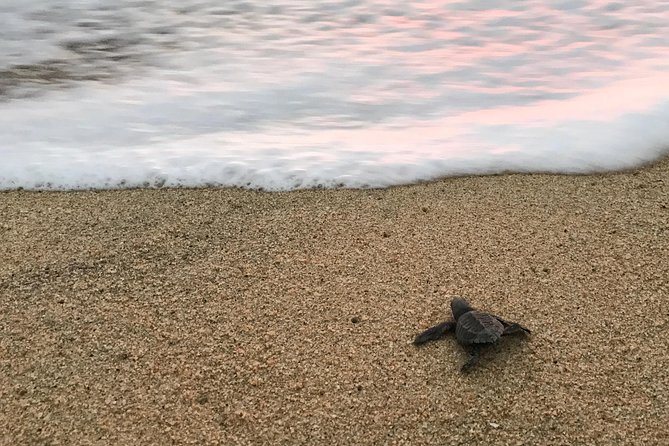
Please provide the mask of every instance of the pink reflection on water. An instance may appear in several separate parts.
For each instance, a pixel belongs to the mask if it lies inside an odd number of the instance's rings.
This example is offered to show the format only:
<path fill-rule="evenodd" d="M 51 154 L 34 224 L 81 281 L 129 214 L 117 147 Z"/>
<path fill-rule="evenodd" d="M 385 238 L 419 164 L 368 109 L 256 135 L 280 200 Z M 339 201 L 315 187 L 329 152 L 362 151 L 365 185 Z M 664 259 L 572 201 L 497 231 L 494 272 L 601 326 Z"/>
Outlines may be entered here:
<path fill-rule="evenodd" d="M 513 106 L 469 112 L 453 117 L 428 121 L 413 120 L 404 124 L 399 121 L 395 128 L 387 127 L 326 131 L 305 135 L 283 142 L 289 144 L 330 145 L 333 141 L 343 147 L 354 147 L 358 150 L 383 154 L 383 162 L 410 164 L 426 156 L 439 158 L 444 157 L 472 156 L 478 153 L 501 154 L 523 151 L 527 148 L 509 141 L 497 144 L 493 141 L 485 144 L 476 143 L 476 134 L 470 134 L 477 129 L 500 125 L 511 126 L 522 135 L 522 128 L 543 127 L 549 128 L 572 121 L 612 121 L 626 113 L 643 112 L 658 104 L 658 100 L 669 100 L 669 74 L 648 73 L 608 85 L 592 92 L 585 92 L 571 99 L 544 101 L 528 106 Z"/>
<path fill-rule="evenodd" d="M 507 107 L 475 111 L 462 114 L 457 119 L 466 122 L 477 122 L 491 125 L 512 124 L 527 124 L 574 120 L 594 120 L 601 121 L 613 119 L 623 113 L 627 113 L 646 110 L 656 104 L 660 98 L 669 99 L 669 74 L 649 74 L 645 76 L 635 77 L 624 81 L 616 82 L 591 92 L 586 92 L 572 99 L 543 101 L 528 106 L 516 107 Z"/>

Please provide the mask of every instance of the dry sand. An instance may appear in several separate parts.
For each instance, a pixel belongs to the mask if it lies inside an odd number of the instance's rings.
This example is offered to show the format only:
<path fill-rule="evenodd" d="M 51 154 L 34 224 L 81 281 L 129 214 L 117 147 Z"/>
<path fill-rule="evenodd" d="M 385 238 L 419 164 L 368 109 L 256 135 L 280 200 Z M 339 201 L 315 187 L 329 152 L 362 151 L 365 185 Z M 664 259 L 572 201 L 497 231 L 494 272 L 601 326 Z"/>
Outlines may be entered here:
<path fill-rule="evenodd" d="M 649 168 L 622 174 L 586 176 L 519 175 L 455 178 L 427 184 L 381 190 L 306 191 L 274 194 L 236 190 L 144 190 L 65 193 L 8 192 L 0 194 L 0 441 L 4 444 L 381 444 L 617 444 L 669 445 L 669 160 Z M 467 376 L 458 371 L 467 356 L 451 337 L 418 349 L 409 343 L 419 331 L 448 317 L 450 296 L 467 295 L 473 304 L 534 329 L 531 338 L 509 338 L 485 353 L 478 368 Z"/>

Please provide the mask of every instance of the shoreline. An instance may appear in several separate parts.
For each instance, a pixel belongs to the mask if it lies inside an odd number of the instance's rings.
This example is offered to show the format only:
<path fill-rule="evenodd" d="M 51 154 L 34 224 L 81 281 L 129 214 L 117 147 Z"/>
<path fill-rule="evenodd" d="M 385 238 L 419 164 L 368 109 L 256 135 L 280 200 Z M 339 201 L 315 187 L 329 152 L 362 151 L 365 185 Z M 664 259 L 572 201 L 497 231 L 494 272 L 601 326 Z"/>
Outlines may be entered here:
<path fill-rule="evenodd" d="M 667 363 L 669 316 L 669 159 L 619 173 L 571 175 L 549 174 L 506 174 L 456 177 L 384 189 L 330 189 L 266 192 L 229 188 L 91 190 L 70 192 L 4 191 L 0 195 L 0 298 L 3 310 L 0 320 L 0 436 L 1 444 L 68 443 L 128 444 L 201 443 L 244 444 L 552 444 L 665 444 L 669 439 L 669 370 Z M 468 375 L 458 373 L 466 353 L 450 338 L 416 349 L 410 342 L 419 331 L 450 317 L 448 303 L 453 295 L 467 296 L 473 305 L 530 327 L 530 338 L 510 338 L 484 353 L 478 368 Z"/>
<path fill-rule="evenodd" d="M 597 170 L 582 172 L 553 172 L 537 170 L 525 172 L 514 170 L 509 170 L 493 173 L 454 174 L 411 182 L 379 187 L 365 187 L 361 188 L 342 186 L 344 187 L 309 187 L 285 190 L 268 190 L 261 188 L 250 188 L 239 186 L 222 186 L 218 185 L 196 186 L 164 186 L 163 184 L 156 186 L 102 188 L 92 187 L 86 188 L 64 189 L 57 188 L 51 189 L 43 189 L 19 187 L 12 189 L 0 189 L 0 193 L 30 192 L 43 193 L 107 192 L 114 191 L 161 190 L 238 190 L 250 192 L 269 193 L 287 193 L 305 191 L 333 191 L 346 190 L 353 191 L 384 190 L 443 182 L 454 179 L 469 178 L 528 175 L 533 176 L 539 175 L 544 176 L 572 177 L 591 176 L 597 177 L 602 176 L 612 176 L 632 173 L 654 168 L 654 166 L 669 163 L 669 153 L 665 153 L 651 160 L 645 161 L 635 166 L 626 168 L 605 170 Z"/>

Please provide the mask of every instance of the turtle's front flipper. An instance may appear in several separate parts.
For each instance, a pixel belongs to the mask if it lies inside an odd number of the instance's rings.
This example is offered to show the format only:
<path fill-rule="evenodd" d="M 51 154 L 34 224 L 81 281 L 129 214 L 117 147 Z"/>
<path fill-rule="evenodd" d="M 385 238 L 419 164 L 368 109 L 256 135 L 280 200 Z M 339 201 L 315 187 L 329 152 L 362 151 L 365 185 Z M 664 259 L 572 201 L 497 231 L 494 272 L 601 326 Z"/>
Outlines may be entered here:
<path fill-rule="evenodd" d="M 480 356 L 480 348 L 473 346 L 468 349 L 470 357 L 466 363 L 461 367 L 461 372 L 467 373 L 479 362 Z"/>
<path fill-rule="evenodd" d="M 505 328 L 503 334 L 504 335 L 512 334 L 520 332 L 524 332 L 528 334 L 532 334 L 530 330 L 516 323 L 512 323 L 509 325 L 505 326 Z"/>
<path fill-rule="evenodd" d="M 437 340 L 446 333 L 454 331 L 456 325 L 455 321 L 447 321 L 430 328 L 418 335 L 414 340 L 414 345 L 420 345 L 426 342 L 433 340 Z"/>
<path fill-rule="evenodd" d="M 520 332 L 524 332 L 531 335 L 531 331 L 525 327 L 517 323 L 509 322 L 499 317 L 495 316 L 496 319 L 504 325 L 504 329 L 503 334 L 504 335 L 512 334 Z"/>

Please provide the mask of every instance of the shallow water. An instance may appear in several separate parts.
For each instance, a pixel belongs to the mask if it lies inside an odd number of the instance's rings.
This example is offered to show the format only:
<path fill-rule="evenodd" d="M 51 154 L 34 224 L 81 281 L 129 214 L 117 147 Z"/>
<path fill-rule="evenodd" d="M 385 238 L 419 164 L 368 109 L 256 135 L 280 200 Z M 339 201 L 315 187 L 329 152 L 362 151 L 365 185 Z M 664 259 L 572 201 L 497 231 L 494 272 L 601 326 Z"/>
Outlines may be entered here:
<path fill-rule="evenodd" d="M 361 0 L 312 2 L 304 0 L 240 1 L 4 0 L 0 5 L 0 129 L 0 188 L 50 189 L 223 185 L 281 190 L 308 187 L 382 187 L 459 174 L 511 171 L 590 172 L 631 167 L 669 153 L 669 2 L 535 1 L 520 2 L 476 1 L 402 1 Z"/>

